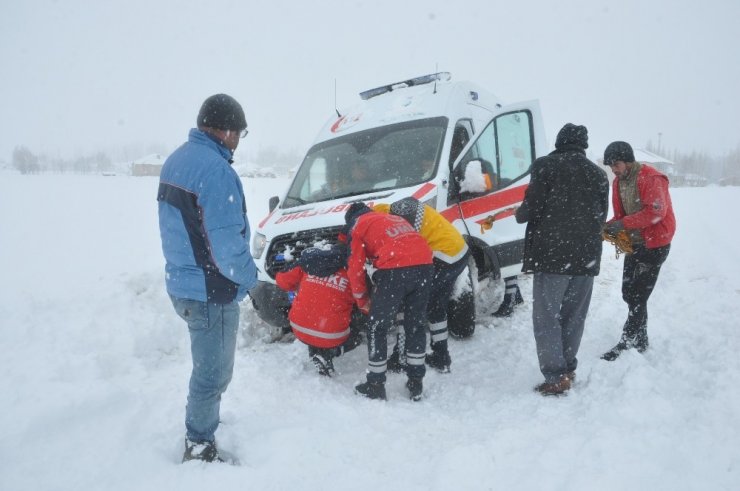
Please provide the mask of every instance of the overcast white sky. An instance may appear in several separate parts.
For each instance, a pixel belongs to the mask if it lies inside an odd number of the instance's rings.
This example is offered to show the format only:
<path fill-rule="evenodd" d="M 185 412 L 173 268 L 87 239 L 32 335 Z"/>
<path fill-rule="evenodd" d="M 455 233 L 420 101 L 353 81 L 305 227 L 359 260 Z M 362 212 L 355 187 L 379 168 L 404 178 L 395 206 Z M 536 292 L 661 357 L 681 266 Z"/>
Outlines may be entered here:
<path fill-rule="evenodd" d="M 203 100 L 212 93 L 228 92 L 244 105 L 251 132 L 244 145 L 253 153 L 262 145 L 282 145 L 303 153 L 334 108 L 334 79 L 340 108 L 356 103 L 361 90 L 438 70 L 452 72 L 453 79 L 475 81 L 508 102 L 539 98 L 550 143 L 566 121 L 588 126 L 592 149 L 597 156 L 611 140 L 624 139 L 639 147 L 662 134 L 662 147 L 723 153 L 740 145 L 740 28 L 739 0 L 515 1 L 384 0 L 270 1 L 233 0 L 189 1 L 2 0 L 0 7 L 0 159 L 9 161 L 14 147 L 22 143 L 33 151 L 66 157 L 133 144 L 160 144 L 171 150 L 184 140 Z"/>

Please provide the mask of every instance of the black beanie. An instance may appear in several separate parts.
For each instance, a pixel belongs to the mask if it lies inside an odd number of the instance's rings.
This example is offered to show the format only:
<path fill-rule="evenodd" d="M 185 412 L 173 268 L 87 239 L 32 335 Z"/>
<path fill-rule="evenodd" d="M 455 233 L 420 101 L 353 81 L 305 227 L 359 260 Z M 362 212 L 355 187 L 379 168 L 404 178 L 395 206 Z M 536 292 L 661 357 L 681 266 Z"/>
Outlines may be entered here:
<path fill-rule="evenodd" d="M 365 213 L 372 211 L 365 203 L 360 202 L 356 202 L 351 205 L 348 209 L 345 214 L 345 223 L 351 228 L 352 225 L 350 225 L 356 218 Z"/>
<path fill-rule="evenodd" d="M 567 145 L 574 145 L 584 149 L 588 148 L 588 132 L 586 127 L 581 125 L 575 125 L 571 123 L 567 123 L 558 133 L 555 144 L 555 148 L 558 149 Z"/>
<path fill-rule="evenodd" d="M 606 148 L 604 154 L 604 165 L 613 165 L 616 161 L 631 162 L 635 161 L 634 153 L 632 147 L 627 142 L 621 141 L 616 141 L 609 144 Z"/>
<path fill-rule="evenodd" d="M 223 130 L 233 130 L 240 131 L 246 129 L 247 125 L 244 112 L 240 104 L 231 96 L 224 94 L 216 94 L 206 99 L 200 109 L 197 119 L 197 127 L 206 127 Z"/>

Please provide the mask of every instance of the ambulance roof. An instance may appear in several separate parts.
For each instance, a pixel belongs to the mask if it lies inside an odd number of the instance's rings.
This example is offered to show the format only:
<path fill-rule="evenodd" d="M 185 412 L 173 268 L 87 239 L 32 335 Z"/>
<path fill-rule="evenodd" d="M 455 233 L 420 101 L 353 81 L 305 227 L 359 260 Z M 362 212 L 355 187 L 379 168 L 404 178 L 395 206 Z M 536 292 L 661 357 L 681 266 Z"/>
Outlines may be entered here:
<path fill-rule="evenodd" d="M 489 108 L 493 110 L 501 104 L 498 98 L 475 84 L 466 81 L 452 82 L 450 73 L 442 72 L 382 86 L 364 91 L 360 95 L 363 100 L 326 123 L 315 140 L 314 144 L 348 134 L 386 125 L 408 121 L 443 116 L 455 121 L 461 117 L 466 117 L 466 103 Z"/>

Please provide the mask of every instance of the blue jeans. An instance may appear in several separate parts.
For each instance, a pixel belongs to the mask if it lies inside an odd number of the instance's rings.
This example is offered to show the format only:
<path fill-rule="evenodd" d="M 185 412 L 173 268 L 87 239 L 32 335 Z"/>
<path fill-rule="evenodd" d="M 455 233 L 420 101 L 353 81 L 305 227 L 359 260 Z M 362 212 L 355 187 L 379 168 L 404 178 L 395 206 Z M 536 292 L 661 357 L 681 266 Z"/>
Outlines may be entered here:
<path fill-rule="evenodd" d="M 185 422 L 188 439 L 195 441 L 213 441 L 215 432 L 219 424 L 219 413 L 221 396 L 227 388 L 232 377 L 239 320 L 239 306 L 237 301 L 225 304 L 218 304 L 171 297 L 172 303 L 178 315 L 187 322 L 191 340 L 192 370 L 187 401 Z"/>

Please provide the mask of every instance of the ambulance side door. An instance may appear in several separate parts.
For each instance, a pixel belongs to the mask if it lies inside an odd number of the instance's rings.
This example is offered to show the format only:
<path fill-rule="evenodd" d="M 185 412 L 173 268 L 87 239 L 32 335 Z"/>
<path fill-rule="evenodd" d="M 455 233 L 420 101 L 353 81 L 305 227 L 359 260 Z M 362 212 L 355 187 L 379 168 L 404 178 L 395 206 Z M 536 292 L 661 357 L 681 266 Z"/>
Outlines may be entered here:
<path fill-rule="evenodd" d="M 482 255 L 486 263 L 483 267 L 505 277 L 517 274 L 521 268 L 525 229 L 525 225 L 517 224 L 514 217 L 516 208 L 521 204 L 529 181 L 529 173 L 531 165 L 538 155 L 544 154 L 546 143 L 538 101 L 528 101 L 502 107 L 466 146 L 452 165 L 447 200 L 448 207 L 457 207 L 458 227 L 467 236 L 469 241 Z"/>

